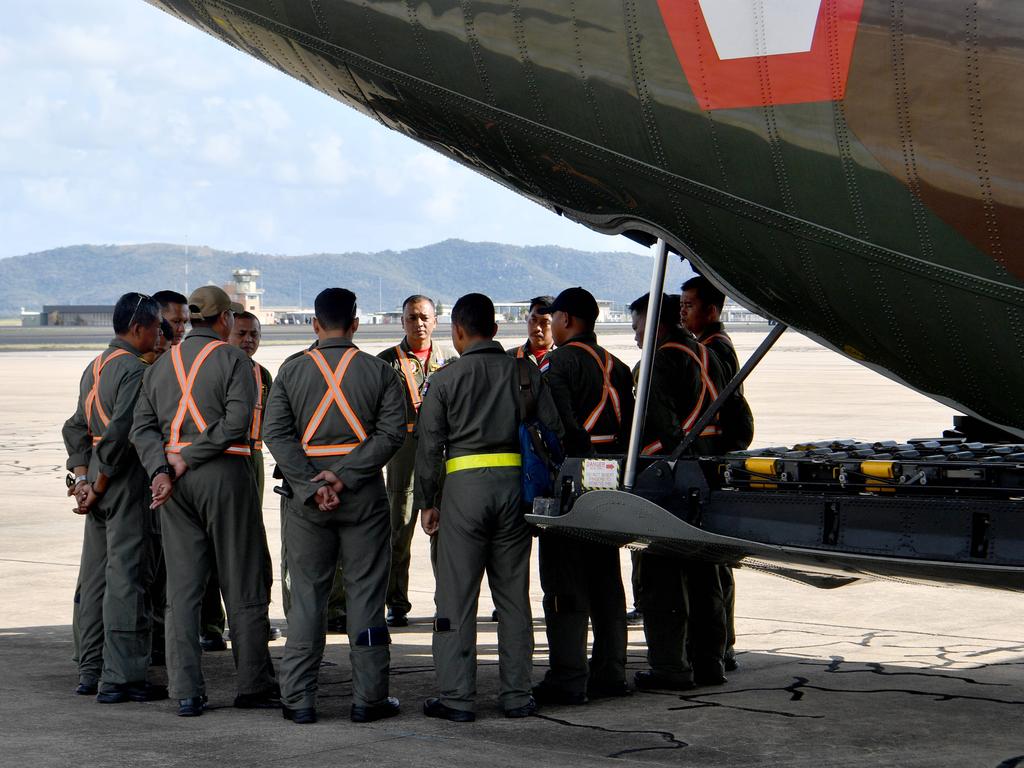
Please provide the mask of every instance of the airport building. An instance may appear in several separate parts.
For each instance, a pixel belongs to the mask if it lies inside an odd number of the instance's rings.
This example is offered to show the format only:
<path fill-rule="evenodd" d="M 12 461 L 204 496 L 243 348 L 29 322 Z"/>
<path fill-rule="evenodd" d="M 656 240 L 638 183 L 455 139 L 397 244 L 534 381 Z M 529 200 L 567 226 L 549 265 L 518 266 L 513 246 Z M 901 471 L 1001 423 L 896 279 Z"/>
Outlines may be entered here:
<path fill-rule="evenodd" d="M 65 327 L 111 327 L 113 322 L 114 305 L 44 305 L 41 312 L 29 312 L 22 310 L 22 327 L 38 327 L 42 326 Z"/>

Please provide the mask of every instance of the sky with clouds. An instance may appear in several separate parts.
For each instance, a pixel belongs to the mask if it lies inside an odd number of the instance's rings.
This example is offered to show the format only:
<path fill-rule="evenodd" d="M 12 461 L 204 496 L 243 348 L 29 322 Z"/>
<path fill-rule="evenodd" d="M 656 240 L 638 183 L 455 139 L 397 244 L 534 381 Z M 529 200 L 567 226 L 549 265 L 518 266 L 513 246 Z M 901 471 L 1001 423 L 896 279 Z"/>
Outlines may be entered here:
<path fill-rule="evenodd" d="M 181 22 L 139 0 L 4 0 L 4 25 L 0 30 L 0 97 L 5 111 L 0 123 L 0 258 L 78 243 L 170 242 L 281 254 L 406 249 L 452 237 L 523 244 L 554 244 L 590 250 L 647 251 L 622 237 L 605 237 L 565 220 Z"/>

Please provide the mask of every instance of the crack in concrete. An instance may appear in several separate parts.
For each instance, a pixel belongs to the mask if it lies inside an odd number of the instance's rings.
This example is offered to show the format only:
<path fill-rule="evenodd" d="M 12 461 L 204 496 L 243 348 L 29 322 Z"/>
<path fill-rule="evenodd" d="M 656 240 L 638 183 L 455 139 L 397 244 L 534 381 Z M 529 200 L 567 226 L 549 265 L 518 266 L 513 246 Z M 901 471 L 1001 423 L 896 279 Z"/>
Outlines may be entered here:
<path fill-rule="evenodd" d="M 626 755 L 649 751 L 662 750 L 675 750 L 689 747 L 688 743 L 677 738 L 673 733 L 668 731 L 648 730 L 616 729 L 608 728 L 603 726 L 577 723 L 543 714 L 536 714 L 535 718 L 568 727 L 596 731 L 611 734 L 650 736 L 657 736 L 665 740 L 667 744 L 645 747 L 631 747 L 608 754 L 607 758 L 620 758 Z"/>
<path fill-rule="evenodd" d="M 827 693 L 859 695 L 892 694 L 900 694 L 932 698 L 935 702 L 958 701 L 974 701 L 986 703 L 1013 705 L 1017 706 L 1024 704 L 1024 700 L 1002 699 L 981 696 L 897 688 L 862 689 L 858 690 L 852 689 L 846 690 L 811 684 L 809 678 L 801 677 L 796 677 L 792 683 L 783 689 L 791 694 L 791 701 L 801 701 L 804 697 L 804 691 L 817 691 Z"/>
<path fill-rule="evenodd" d="M 825 668 L 826 672 L 836 674 L 875 674 L 890 677 L 908 676 L 956 680 L 972 685 L 1000 687 L 1010 687 L 1009 683 L 991 683 L 979 681 L 971 677 L 924 671 L 891 671 L 886 669 L 884 663 L 876 662 L 851 662 L 840 656 L 833 656 Z M 862 664 L 866 669 L 840 669 L 845 664 Z M 810 661 L 798 662 L 802 666 L 822 666 Z M 984 669 L 986 665 L 976 669 Z"/>

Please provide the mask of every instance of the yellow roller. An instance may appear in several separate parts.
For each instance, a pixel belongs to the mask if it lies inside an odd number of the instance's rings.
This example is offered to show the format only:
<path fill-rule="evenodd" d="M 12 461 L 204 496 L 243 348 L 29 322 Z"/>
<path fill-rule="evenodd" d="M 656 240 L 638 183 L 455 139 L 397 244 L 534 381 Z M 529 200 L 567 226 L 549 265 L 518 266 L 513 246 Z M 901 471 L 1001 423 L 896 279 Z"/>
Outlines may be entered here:
<path fill-rule="evenodd" d="M 746 459 L 745 464 L 745 469 L 753 474 L 774 476 L 778 474 L 780 462 L 775 458 L 756 457 Z"/>
<path fill-rule="evenodd" d="M 895 476 L 895 462 L 882 460 L 869 460 L 861 463 L 860 467 L 863 474 L 869 477 L 883 479 L 893 479 Z"/>

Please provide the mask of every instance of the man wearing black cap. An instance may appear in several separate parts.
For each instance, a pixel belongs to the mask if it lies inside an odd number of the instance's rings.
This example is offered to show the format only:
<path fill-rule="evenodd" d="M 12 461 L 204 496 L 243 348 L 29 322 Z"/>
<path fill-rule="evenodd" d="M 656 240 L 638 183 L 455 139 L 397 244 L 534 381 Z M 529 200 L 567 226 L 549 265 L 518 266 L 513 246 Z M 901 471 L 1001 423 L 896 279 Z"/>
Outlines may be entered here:
<path fill-rule="evenodd" d="M 162 507 L 161 525 L 167 573 L 167 668 L 172 697 L 179 699 L 179 716 L 197 716 L 203 713 L 206 696 L 199 641 L 200 606 L 212 564 L 216 564 L 232 630 L 232 646 L 238 677 L 237 708 L 280 707 L 274 673 L 267 645 L 270 561 L 251 460 L 250 434 L 256 393 L 251 361 L 242 350 L 227 344 L 236 311 L 242 311 L 220 287 L 204 286 L 188 297 L 193 330 L 147 370 L 136 409 L 132 440 L 151 480 L 154 508 Z"/>
<path fill-rule="evenodd" d="M 541 532 L 539 550 L 550 667 L 543 682 L 533 690 L 539 703 L 583 704 L 589 699 L 628 694 L 625 678 L 626 642 L 625 600 L 617 547 Z M 595 298 L 582 287 L 565 289 L 543 313 L 552 315 L 552 336 L 557 347 L 541 365 L 565 428 L 565 455 L 575 457 L 623 454 L 627 448 L 634 404 L 631 375 L 627 366 L 597 344 L 594 328 L 599 312 Z M 588 616 L 594 632 L 593 653 L 588 667 L 587 656 Z"/>

